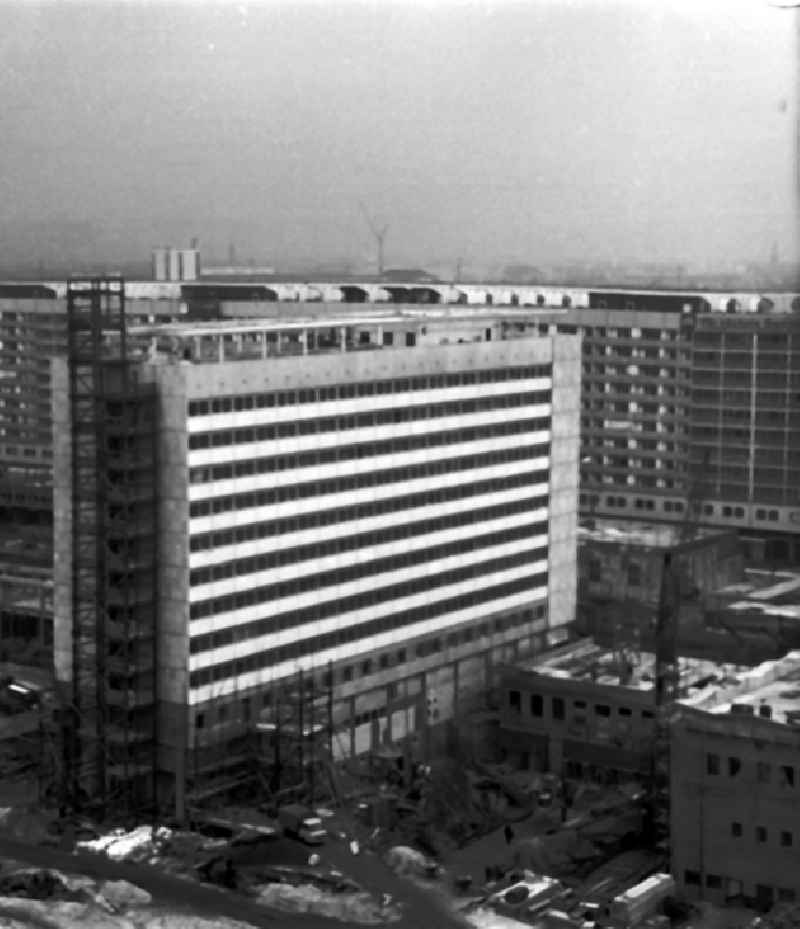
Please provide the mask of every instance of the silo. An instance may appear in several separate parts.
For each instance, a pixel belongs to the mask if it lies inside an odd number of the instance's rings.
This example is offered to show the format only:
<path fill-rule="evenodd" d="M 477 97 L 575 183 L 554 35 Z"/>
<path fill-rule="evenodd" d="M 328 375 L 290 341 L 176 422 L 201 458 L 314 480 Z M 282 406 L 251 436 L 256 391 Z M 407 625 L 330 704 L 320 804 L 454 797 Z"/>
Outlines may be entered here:
<path fill-rule="evenodd" d="M 180 258 L 181 254 L 179 249 L 173 248 L 168 249 L 168 280 L 173 281 L 179 281 L 181 278 L 181 263 Z"/>
<path fill-rule="evenodd" d="M 197 281 L 198 273 L 199 258 L 197 249 L 192 248 L 180 250 L 180 279 L 184 281 Z"/>

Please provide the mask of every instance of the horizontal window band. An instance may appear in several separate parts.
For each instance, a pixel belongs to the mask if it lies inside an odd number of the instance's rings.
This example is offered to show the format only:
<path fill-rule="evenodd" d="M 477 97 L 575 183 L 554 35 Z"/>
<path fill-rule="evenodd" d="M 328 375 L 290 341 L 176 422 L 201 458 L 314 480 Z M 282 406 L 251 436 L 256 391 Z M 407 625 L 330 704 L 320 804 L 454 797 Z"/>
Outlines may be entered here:
<path fill-rule="evenodd" d="M 426 575 L 396 584 L 389 584 L 349 596 L 317 603 L 311 606 L 263 617 L 254 621 L 231 625 L 224 629 L 204 635 L 190 638 L 190 650 L 192 654 L 251 638 L 255 638 L 359 609 L 375 606 L 407 596 L 419 594 L 475 577 L 509 569 L 547 558 L 547 546 L 531 549 L 433 575 Z M 213 608 L 190 618 L 219 614 L 236 607 L 232 597 L 217 599 L 227 602 L 219 605 L 215 599 L 192 607 L 208 606 Z"/>
<path fill-rule="evenodd" d="M 188 416 L 199 416 L 308 403 L 325 402 L 371 396 L 382 396 L 421 390 L 431 390 L 485 383 L 498 383 L 552 376 L 552 364 L 531 366 L 510 366 L 493 369 L 468 370 L 403 378 L 383 379 L 268 392 L 227 397 L 199 398 L 188 402 Z"/>
<path fill-rule="evenodd" d="M 494 531 L 480 535 L 470 533 L 465 537 L 426 548 L 407 550 L 400 554 L 393 554 L 367 561 L 357 561 L 325 571 L 313 573 L 313 564 L 305 567 L 310 572 L 289 580 L 284 580 L 262 586 L 250 586 L 246 592 L 239 591 L 222 596 L 248 599 L 242 605 L 283 598 L 312 589 L 322 589 L 363 578 L 380 576 L 395 570 L 422 565 L 457 554 L 461 554 L 545 534 L 549 525 L 544 521 Z M 244 563 L 230 562 L 223 566 L 231 572 L 206 581 L 212 588 L 218 586 L 218 582 L 228 580 L 237 583 L 241 574 L 254 574 L 253 570 L 234 573 L 233 567 L 239 563 L 243 568 L 253 559 L 244 559 Z M 190 607 L 215 601 L 220 598 L 201 599 L 204 585 L 195 576 L 201 572 L 195 571 L 193 595 L 199 596 Z M 253 584 L 255 578 L 248 578 L 248 584 Z M 193 611 L 192 618 L 200 618 Z M 213 569 L 200 569 L 207 572 Z"/>
<path fill-rule="evenodd" d="M 210 515 L 213 510 L 212 500 L 233 499 L 232 509 L 240 509 L 277 504 L 293 500 L 340 494 L 369 487 L 379 487 L 421 479 L 542 457 L 548 457 L 550 450 L 550 442 L 540 442 L 533 445 L 522 445 L 512 448 L 502 448 L 491 451 L 442 459 L 430 459 L 420 463 L 360 472 L 286 485 L 258 488 L 242 493 L 230 493 L 190 502 L 190 516 Z M 205 512 L 205 508 L 199 504 L 208 504 L 209 512 Z M 234 471 L 233 478 L 243 477 Z"/>
<path fill-rule="evenodd" d="M 545 483 L 549 480 L 549 470 L 543 469 L 536 471 L 519 473 L 510 477 L 501 477 L 406 495 L 365 502 L 346 507 L 331 508 L 286 518 L 263 521 L 225 530 L 219 530 L 191 536 L 190 549 L 195 551 L 246 541 L 359 520 L 446 502 L 467 499 L 475 496 Z"/>
<path fill-rule="evenodd" d="M 315 654 L 337 645 L 361 640 L 387 631 L 396 630 L 399 634 L 407 626 L 470 606 L 486 604 L 510 595 L 528 590 L 532 592 L 547 584 L 548 572 L 541 572 L 498 585 L 485 588 L 413 609 L 383 616 L 364 624 L 344 628 L 334 632 L 297 641 L 289 645 L 262 651 L 211 667 L 195 670 L 190 673 L 190 687 L 195 688 L 214 682 L 232 678 L 238 675 L 279 664 L 287 660 Z"/>
<path fill-rule="evenodd" d="M 341 536 L 332 539 L 237 559 L 231 559 L 201 568 L 193 569 L 190 573 L 190 585 L 195 586 L 226 578 L 248 574 L 372 547 L 396 541 L 429 535 L 439 531 L 467 526 L 477 527 L 482 523 L 504 517 L 532 512 L 548 505 L 547 495 L 539 497 L 524 498 L 475 510 L 466 510 L 432 519 L 391 526 L 370 532 Z M 548 523 L 544 522 L 529 527 L 546 532 Z"/>

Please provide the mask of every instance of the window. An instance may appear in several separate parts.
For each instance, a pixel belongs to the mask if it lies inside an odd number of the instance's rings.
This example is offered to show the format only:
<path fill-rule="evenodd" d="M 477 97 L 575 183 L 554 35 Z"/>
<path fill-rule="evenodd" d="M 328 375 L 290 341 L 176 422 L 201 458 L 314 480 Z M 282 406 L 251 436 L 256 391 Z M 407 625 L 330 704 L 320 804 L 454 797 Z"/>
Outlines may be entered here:
<path fill-rule="evenodd" d="M 347 682 L 352 681 L 353 677 L 353 670 L 352 666 L 344 666 L 342 673 L 342 681 Z"/>
<path fill-rule="evenodd" d="M 741 768 L 741 761 L 739 758 L 732 756 L 728 756 L 728 774 L 731 778 L 737 776 Z"/>
<path fill-rule="evenodd" d="M 195 729 L 201 729 L 205 728 L 205 714 L 202 712 L 198 712 L 195 717 Z"/>
<path fill-rule="evenodd" d="M 781 846 L 786 847 L 791 847 L 793 844 L 793 836 L 792 832 L 788 831 L 781 831 L 781 835 L 780 842 Z"/>
<path fill-rule="evenodd" d="M 642 719 L 654 719 L 654 712 L 651 710 L 642 710 L 641 715 Z"/>
<path fill-rule="evenodd" d="M 759 761 L 757 764 L 757 779 L 759 783 L 769 783 L 771 778 L 771 765 L 768 763 Z"/>
<path fill-rule="evenodd" d="M 595 715 L 603 717 L 610 717 L 610 708 L 608 705 L 600 704 L 596 704 L 594 708 Z"/>
<path fill-rule="evenodd" d="M 722 879 L 719 875 L 711 874 L 706 874 L 706 887 L 710 889 L 720 889 L 722 886 Z"/>
<path fill-rule="evenodd" d="M 642 578 L 641 565 L 634 563 L 628 564 L 628 585 L 637 587 L 641 586 Z"/>
<path fill-rule="evenodd" d="M 361 671 L 362 675 L 370 675 L 372 668 L 372 664 L 371 660 L 367 659 L 367 660 L 363 661 L 361 667 Z"/>
<path fill-rule="evenodd" d="M 542 717 L 543 713 L 543 697 L 538 694 L 532 694 L 530 698 L 530 707 L 531 715 L 538 717 Z"/>
<path fill-rule="evenodd" d="M 598 559 L 592 558 L 589 563 L 589 577 L 590 581 L 597 582 L 602 580 L 602 564 Z"/>
<path fill-rule="evenodd" d="M 735 821 L 731 823 L 731 835 L 734 837 L 742 837 L 742 823 Z"/>
<path fill-rule="evenodd" d="M 766 827 L 758 826 L 756 829 L 756 838 L 757 842 L 762 843 L 766 843 L 768 834 Z"/>
<path fill-rule="evenodd" d="M 796 898 L 796 893 L 793 889 L 783 888 L 777 888 L 777 895 L 779 902 L 795 902 Z"/>
<path fill-rule="evenodd" d="M 631 717 L 632 713 L 631 709 L 626 707 L 620 707 L 618 710 L 618 714 L 623 717 Z"/>
<path fill-rule="evenodd" d="M 400 649 L 397 653 L 397 657 L 396 659 L 398 664 L 405 663 L 406 659 L 406 649 Z"/>
<path fill-rule="evenodd" d="M 684 875 L 684 882 L 688 885 L 700 885 L 700 876 L 699 872 L 691 870 L 685 870 Z"/>
<path fill-rule="evenodd" d="M 552 718 L 558 720 L 563 720 L 565 717 L 565 704 L 563 698 L 557 697 L 552 697 Z"/>
<path fill-rule="evenodd" d="M 519 690 L 510 690 L 508 693 L 508 701 L 509 709 L 517 713 L 521 713 L 521 695 Z"/>
<path fill-rule="evenodd" d="M 781 786 L 793 787 L 795 783 L 795 772 L 793 766 L 789 765 L 781 765 Z"/>
<path fill-rule="evenodd" d="M 718 755 L 709 753 L 706 756 L 706 772 L 710 775 L 718 775 L 720 772 L 720 760 Z"/>

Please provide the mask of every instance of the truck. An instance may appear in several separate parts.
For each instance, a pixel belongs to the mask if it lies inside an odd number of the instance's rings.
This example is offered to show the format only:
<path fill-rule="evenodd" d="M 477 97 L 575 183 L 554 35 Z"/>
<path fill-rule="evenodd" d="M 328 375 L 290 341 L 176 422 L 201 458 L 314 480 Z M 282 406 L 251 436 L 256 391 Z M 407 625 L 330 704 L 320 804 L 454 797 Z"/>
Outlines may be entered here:
<path fill-rule="evenodd" d="M 650 917 L 659 913 L 666 899 L 675 893 L 675 882 L 670 874 L 658 873 L 652 875 L 633 887 L 613 898 L 607 910 L 603 924 L 618 929 L 631 929 Z"/>
<path fill-rule="evenodd" d="M 292 804 L 280 808 L 278 812 L 278 822 L 286 836 L 296 838 L 308 845 L 319 845 L 325 842 L 327 834 L 320 817 L 314 814 L 310 809 L 298 804 Z"/>

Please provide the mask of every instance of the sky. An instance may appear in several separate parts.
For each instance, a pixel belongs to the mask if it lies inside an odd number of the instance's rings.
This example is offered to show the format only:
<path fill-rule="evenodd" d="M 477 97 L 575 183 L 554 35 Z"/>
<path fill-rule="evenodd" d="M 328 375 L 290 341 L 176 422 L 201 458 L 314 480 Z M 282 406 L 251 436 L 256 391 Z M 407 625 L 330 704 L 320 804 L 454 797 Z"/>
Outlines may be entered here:
<path fill-rule="evenodd" d="M 304 262 L 374 264 L 375 248 L 360 202 L 378 226 L 388 225 L 385 263 L 390 266 L 540 264 L 564 262 L 679 262 L 696 266 L 767 260 L 775 244 L 783 260 L 798 254 L 798 10 L 777 9 L 765 0 L 500 0 L 493 2 L 362 0 L 230 2 L 0 2 L 0 237 L 0 263 L 148 260 L 151 247 L 199 240 L 204 259 L 225 260 L 232 241 L 238 259 L 282 267 Z"/>

